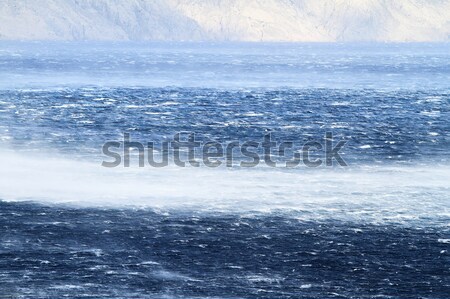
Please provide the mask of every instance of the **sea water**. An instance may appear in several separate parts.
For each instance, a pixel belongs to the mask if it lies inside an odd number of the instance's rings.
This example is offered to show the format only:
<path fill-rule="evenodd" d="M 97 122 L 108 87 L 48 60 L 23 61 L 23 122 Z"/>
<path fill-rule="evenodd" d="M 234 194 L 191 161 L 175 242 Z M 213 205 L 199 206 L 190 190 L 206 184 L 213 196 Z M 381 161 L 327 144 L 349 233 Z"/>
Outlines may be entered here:
<path fill-rule="evenodd" d="M 373 44 L 185 43 L 1 42 L 0 49 L 0 296 L 16 298 L 104 297 L 123 298 L 446 298 L 450 292 L 450 170 L 449 165 L 450 141 L 450 44 Z M 200 141 L 232 142 L 261 141 L 269 132 L 275 142 L 292 141 L 299 145 L 312 141 L 322 142 L 328 131 L 333 134 L 333 142 L 347 141 L 340 153 L 347 165 L 289 167 L 260 165 L 250 168 L 238 166 L 202 167 L 137 167 L 138 156 L 132 155 L 131 167 L 104 168 L 102 146 L 107 141 L 121 141 L 125 132 L 135 141 L 156 143 L 171 139 L 178 132 L 193 132 Z"/>

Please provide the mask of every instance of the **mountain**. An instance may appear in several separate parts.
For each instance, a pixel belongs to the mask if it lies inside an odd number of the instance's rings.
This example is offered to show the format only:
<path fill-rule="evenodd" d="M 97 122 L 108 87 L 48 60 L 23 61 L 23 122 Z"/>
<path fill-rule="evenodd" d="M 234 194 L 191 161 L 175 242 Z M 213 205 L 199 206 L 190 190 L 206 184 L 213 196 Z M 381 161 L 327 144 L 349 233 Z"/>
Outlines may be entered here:
<path fill-rule="evenodd" d="M 450 41 L 450 0 L 19 0 L 0 0 L 0 39 L 8 40 L 180 40 L 243 41 L 437 41 Z"/>

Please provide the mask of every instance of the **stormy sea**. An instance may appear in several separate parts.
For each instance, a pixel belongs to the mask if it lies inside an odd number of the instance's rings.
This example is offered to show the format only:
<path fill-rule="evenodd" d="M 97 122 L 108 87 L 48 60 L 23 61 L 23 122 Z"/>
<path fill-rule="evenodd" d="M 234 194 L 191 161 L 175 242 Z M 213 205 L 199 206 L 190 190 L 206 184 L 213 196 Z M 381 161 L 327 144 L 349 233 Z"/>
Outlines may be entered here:
<path fill-rule="evenodd" d="M 13 42 L 2 41 L 0 51 L 0 298 L 449 298 L 450 289 L 450 43 L 376 44 L 277 43 Z M 130 149 L 130 168 L 122 160 L 115 168 L 103 165 L 114 160 L 102 148 L 108 142 L 124 143 L 124 136 L 143 144 L 155 142 L 150 151 L 158 161 L 167 151 L 162 144 L 179 133 L 194 134 L 199 142 L 231 143 L 262 142 L 267 134 L 276 145 L 289 141 L 294 145 L 281 155 L 278 147 L 272 153 L 276 168 L 261 160 L 253 167 L 245 167 L 239 162 L 252 160 L 242 151 L 235 152 L 235 160 L 229 162 L 226 154 L 215 168 L 205 164 L 201 149 L 192 157 L 199 165 L 176 166 L 170 157 L 166 167 L 154 167 L 144 160 L 138 147 Z M 345 164 L 326 160 L 326 144 L 336 145 L 341 141 L 345 143 L 338 152 Z M 306 143 L 314 145 L 309 164 L 301 160 L 287 166 Z M 262 146 L 254 146 L 254 154 L 262 152 Z M 120 147 L 113 151 L 122 156 Z"/>

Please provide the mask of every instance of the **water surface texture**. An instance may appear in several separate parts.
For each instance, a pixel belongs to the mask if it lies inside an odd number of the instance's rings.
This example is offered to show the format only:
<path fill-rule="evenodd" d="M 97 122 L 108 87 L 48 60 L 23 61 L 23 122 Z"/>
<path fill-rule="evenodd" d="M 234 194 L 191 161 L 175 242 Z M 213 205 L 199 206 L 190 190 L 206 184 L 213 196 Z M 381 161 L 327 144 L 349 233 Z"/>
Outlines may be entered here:
<path fill-rule="evenodd" d="M 257 44 L 161 43 L 49 43 L 1 42 L 0 51 L 0 297 L 11 298 L 429 298 L 448 298 L 450 291 L 450 167 L 450 53 L 450 44 Z M 276 142 L 291 141 L 300 146 L 309 141 L 325 142 L 326 132 L 333 132 L 333 142 L 347 141 L 341 155 L 349 166 L 274 168 L 261 164 L 254 168 L 222 167 L 137 167 L 137 156 L 132 156 L 132 167 L 104 168 L 101 147 L 107 141 L 122 141 L 125 132 L 135 141 L 159 143 L 182 131 L 195 133 L 199 141 L 233 142 L 261 141 L 268 132 Z"/>

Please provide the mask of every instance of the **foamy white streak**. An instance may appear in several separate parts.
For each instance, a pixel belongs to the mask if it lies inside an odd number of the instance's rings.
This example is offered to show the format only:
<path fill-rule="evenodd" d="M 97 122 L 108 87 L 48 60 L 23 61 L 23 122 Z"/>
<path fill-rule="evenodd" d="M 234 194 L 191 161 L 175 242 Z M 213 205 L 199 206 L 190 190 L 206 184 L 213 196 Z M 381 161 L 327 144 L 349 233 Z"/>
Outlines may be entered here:
<path fill-rule="evenodd" d="M 383 166 L 331 169 L 300 169 L 286 170 L 261 167 L 251 169 L 199 168 L 181 168 L 177 167 L 155 168 L 150 167 L 140 168 L 106 168 L 96 163 L 75 161 L 64 159 L 26 156 L 11 152 L 2 152 L 0 156 L 0 199 L 11 201 L 33 200 L 49 203 L 68 203 L 86 206 L 113 207 L 132 206 L 162 208 L 189 208 L 223 211 L 270 211 L 274 209 L 290 209 L 304 211 L 322 212 L 327 215 L 343 213 L 362 218 L 370 214 L 377 214 L 395 218 L 436 217 L 449 217 L 450 199 L 450 168 L 442 166 L 415 166 L 393 167 Z"/>

